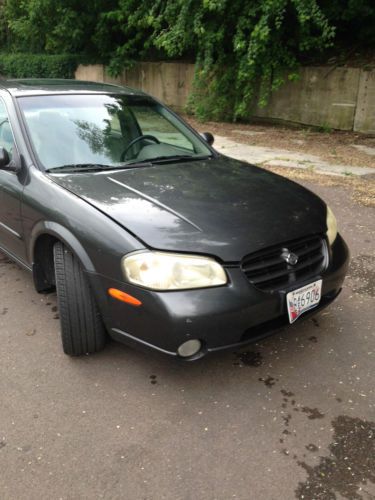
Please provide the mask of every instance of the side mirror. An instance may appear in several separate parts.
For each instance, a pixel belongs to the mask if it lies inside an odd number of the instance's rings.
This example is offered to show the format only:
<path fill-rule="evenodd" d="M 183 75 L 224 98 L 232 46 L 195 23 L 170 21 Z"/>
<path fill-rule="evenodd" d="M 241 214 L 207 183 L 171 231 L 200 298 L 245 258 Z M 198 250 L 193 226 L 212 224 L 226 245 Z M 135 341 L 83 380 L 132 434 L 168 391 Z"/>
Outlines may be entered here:
<path fill-rule="evenodd" d="M 7 166 L 10 162 L 10 158 L 8 153 L 6 149 L 2 147 L 0 147 L 0 169 L 1 169 Z"/>
<path fill-rule="evenodd" d="M 21 165 L 19 160 L 12 159 L 11 161 L 8 151 L 5 148 L 1 147 L 0 148 L 0 169 L 6 170 L 12 172 L 19 172 Z"/>
<path fill-rule="evenodd" d="M 200 134 L 203 139 L 211 146 L 213 145 L 214 141 L 214 137 L 212 133 L 208 132 L 204 132 Z"/>

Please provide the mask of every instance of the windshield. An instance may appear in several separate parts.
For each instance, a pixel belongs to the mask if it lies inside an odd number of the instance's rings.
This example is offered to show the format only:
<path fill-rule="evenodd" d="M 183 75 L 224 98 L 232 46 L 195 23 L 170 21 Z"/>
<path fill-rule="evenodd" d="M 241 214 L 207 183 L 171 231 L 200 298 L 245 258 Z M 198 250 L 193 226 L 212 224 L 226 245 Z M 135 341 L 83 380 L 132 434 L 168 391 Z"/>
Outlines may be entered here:
<path fill-rule="evenodd" d="M 150 162 L 154 159 L 185 158 L 207 156 L 211 155 L 209 148 L 177 118 L 164 107 L 150 98 L 141 96 L 115 95 L 57 95 L 22 97 L 18 100 L 27 126 L 33 149 L 38 159 L 45 169 L 53 169 L 59 167 L 79 165 L 99 165 L 113 167 L 140 162 Z"/>

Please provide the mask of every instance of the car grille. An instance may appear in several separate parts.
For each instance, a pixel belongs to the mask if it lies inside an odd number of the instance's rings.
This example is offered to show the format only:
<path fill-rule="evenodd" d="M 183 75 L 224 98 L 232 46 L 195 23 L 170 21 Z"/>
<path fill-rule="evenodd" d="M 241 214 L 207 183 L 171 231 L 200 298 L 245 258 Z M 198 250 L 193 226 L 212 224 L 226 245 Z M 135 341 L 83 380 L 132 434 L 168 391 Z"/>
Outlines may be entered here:
<path fill-rule="evenodd" d="M 256 253 L 245 256 L 242 261 L 241 268 L 250 283 L 260 290 L 270 292 L 279 291 L 305 281 L 318 275 L 325 269 L 328 261 L 328 254 L 326 242 L 321 236 L 313 236 L 307 238 L 296 240 L 280 245 L 266 249 Z M 293 265 L 285 260 L 289 252 L 298 256 L 298 261 Z"/>

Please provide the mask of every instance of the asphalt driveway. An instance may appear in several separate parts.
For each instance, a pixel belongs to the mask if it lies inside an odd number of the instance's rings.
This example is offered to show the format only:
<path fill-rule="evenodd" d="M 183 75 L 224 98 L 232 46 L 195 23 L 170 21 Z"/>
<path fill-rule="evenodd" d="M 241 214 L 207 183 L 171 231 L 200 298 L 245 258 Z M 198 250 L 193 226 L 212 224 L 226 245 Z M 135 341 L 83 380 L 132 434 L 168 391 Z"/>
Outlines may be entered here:
<path fill-rule="evenodd" d="M 311 188 L 327 200 L 336 214 L 352 254 L 351 271 L 344 290 L 336 302 L 311 320 L 299 322 L 261 343 L 252 345 L 241 352 L 216 355 L 191 364 L 182 364 L 168 358 L 143 353 L 112 343 L 99 355 L 74 359 L 67 358 L 60 349 L 58 314 L 55 295 L 38 295 L 33 289 L 31 276 L 0 254 L 0 496 L 1 500 L 66 499 L 247 499 L 375 499 L 375 210 L 352 202 L 349 189 L 309 184 Z"/>

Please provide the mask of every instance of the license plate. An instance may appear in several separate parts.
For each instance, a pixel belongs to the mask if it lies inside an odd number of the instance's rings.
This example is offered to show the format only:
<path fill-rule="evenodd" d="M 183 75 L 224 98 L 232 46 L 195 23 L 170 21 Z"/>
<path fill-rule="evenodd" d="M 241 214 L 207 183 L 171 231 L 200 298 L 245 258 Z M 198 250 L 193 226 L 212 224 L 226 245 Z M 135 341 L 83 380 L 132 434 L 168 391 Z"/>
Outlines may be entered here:
<path fill-rule="evenodd" d="M 289 319 L 290 323 L 292 323 L 297 320 L 299 316 L 308 310 L 314 308 L 319 304 L 321 297 L 322 280 L 318 280 L 305 286 L 290 292 L 286 296 Z"/>

